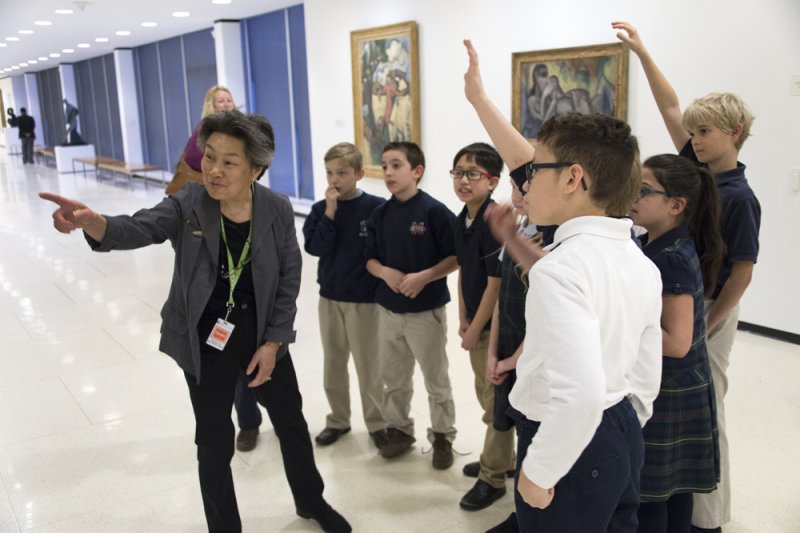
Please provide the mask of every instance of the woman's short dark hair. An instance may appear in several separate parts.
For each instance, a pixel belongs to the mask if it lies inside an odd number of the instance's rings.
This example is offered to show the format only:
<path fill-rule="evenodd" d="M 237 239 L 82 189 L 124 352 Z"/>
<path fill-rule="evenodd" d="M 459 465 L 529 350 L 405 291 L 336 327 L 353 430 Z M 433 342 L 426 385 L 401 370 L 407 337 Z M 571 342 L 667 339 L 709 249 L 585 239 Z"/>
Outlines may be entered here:
<path fill-rule="evenodd" d="M 245 146 L 245 155 L 251 165 L 263 168 L 258 177 L 259 179 L 271 164 L 275 150 L 275 145 L 273 128 L 266 118 L 258 114 L 245 114 L 237 110 L 221 111 L 207 116 L 201 121 L 197 144 L 200 150 L 204 150 L 206 144 L 212 133 L 221 133 L 242 140 Z"/>

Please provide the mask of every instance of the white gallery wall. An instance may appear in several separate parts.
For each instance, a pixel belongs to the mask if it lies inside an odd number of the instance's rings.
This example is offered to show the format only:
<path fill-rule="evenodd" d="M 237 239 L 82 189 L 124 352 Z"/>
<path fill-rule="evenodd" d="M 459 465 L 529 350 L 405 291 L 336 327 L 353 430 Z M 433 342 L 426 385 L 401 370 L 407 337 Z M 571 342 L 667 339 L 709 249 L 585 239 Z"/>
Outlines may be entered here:
<path fill-rule="evenodd" d="M 455 210 L 460 209 L 448 173 L 456 150 L 471 142 L 488 139 L 463 95 L 463 75 L 468 61 L 461 40 L 471 38 L 479 52 L 486 91 L 504 113 L 511 115 L 511 53 L 616 42 L 611 20 L 628 20 L 640 29 L 646 45 L 679 94 L 682 106 L 711 91 L 734 91 L 748 103 L 756 117 L 752 136 L 745 144 L 739 157 L 747 166 L 747 176 L 762 205 L 761 252 L 752 283 L 742 302 L 741 320 L 800 335 L 800 193 L 790 190 L 791 168 L 800 168 L 800 96 L 790 96 L 791 77 L 800 75 L 800 3 L 796 0 L 732 0 L 610 1 L 576 0 L 563 2 L 508 0 L 493 2 L 466 0 L 459 1 L 407 0 L 400 2 L 305 0 L 305 8 L 313 156 L 316 196 L 320 199 L 326 186 L 323 156 L 328 147 L 343 140 L 353 141 L 352 75 L 349 31 L 414 20 L 418 23 L 422 146 L 427 157 L 427 171 L 420 186 Z M 628 119 L 639 138 L 643 157 L 674 151 L 635 55 L 630 58 Z M 382 181 L 365 177 L 362 188 L 372 193 L 387 196 Z M 506 198 L 511 193 L 506 179 L 495 198 Z"/>

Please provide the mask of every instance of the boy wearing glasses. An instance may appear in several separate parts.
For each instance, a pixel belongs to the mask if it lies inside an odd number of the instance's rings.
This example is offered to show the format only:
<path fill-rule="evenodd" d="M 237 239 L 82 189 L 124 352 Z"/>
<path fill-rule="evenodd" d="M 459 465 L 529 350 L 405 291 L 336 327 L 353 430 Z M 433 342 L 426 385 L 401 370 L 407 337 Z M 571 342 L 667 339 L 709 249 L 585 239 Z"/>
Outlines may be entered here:
<path fill-rule="evenodd" d="M 448 372 L 448 360 L 445 348 L 447 331 L 445 305 L 451 299 L 445 277 L 456 269 L 456 262 L 452 227 L 454 215 L 446 206 L 417 187 L 425 169 L 425 157 L 419 146 L 410 142 L 391 142 L 384 147 L 382 157 L 384 181 L 392 197 L 373 211 L 367 226 L 366 270 L 380 280 L 375 298 L 379 311 L 378 343 L 381 360 L 381 375 L 385 388 L 383 415 L 388 427 L 386 441 L 379 450 L 382 457 L 389 459 L 407 452 L 415 441 L 414 420 L 410 415 L 415 362 L 420 366 L 428 395 L 431 423 L 427 433 L 433 449 L 432 466 L 437 469 L 448 469 L 453 463 L 452 442 L 456 436 L 454 403 Z"/>
<path fill-rule="evenodd" d="M 456 196 L 465 204 L 454 225 L 455 247 L 459 270 L 459 335 L 462 339 L 461 347 L 469 352 L 477 398 L 484 412 L 482 419 L 487 426 L 480 461 L 467 464 L 464 468 L 464 474 L 479 479 L 460 501 L 461 508 L 473 511 L 486 508 L 506 493 L 505 483 L 508 471 L 513 470 L 513 434 L 510 430 L 498 431 L 493 428 L 494 400 L 494 386 L 487 378 L 487 358 L 491 318 L 498 296 L 500 284 L 500 263 L 497 258 L 500 247 L 484 220 L 484 214 L 488 206 L 494 203 L 490 195 L 497 186 L 503 163 L 501 157 L 493 147 L 484 143 L 474 143 L 462 149 L 456 154 L 451 175 Z"/>
<path fill-rule="evenodd" d="M 517 380 L 509 398 L 518 434 L 516 501 L 517 522 L 521 531 L 607 532 L 636 532 L 638 524 L 639 481 L 643 458 L 642 427 L 652 414 L 652 405 L 661 385 L 661 282 L 659 272 L 630 238 L 631 220 L 623 218 L 642 186 L 637 141 L 625 122 L 599 115 L 572 115 L 550 119 L 541 126 L 536 150 L 507 122 L 483 92 L 475 49 L 466 41 L 471 64 L 465 78 L 466 95 L 506 162 L 521 166 L 526 156 L 530 162 L 526 201 L 531 221 L 538 225 L 559 225 L 553 243 L 530 270 L 526 310 L 526 341 L 517 365 Z M 507 241 L 516 235 L 500 211 L 490 217 Z"/>

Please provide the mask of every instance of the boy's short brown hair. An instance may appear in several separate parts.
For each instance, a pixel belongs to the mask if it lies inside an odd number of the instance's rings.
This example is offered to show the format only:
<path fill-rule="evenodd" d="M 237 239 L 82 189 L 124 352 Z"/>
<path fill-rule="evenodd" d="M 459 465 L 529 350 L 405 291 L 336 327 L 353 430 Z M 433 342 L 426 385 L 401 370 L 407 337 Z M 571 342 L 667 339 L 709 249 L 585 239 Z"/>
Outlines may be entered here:
<path fill-rule="evenodd" d="M 324 157 L 324 161 L 327 162 L 337 159 L 341 159 L 357 173 L 361 171 L 363 167 L 363 157 L 361 152 L 354 144 L 347 142 L 342 142 L 335 145 L 328 150 Z"/>
<path fill-rule="evenodd" d="M 383 148 L 382 153 L 392 150 L 400 151 L 404 154 L 412 170 L 417 168 L 418 166 L 422 166 L 424 172 L 425 164 L 425 157 L 423 151 L 416 143 L 405 141 L 397 141 L 386 144 Z M 417 181 L 418 183 L 421 179 L 421 176 Z"/>
<path fill-rule="evenodd" d="M 396 142 L 391 142 L 385 145 L 382 151 L 382 153 L 392 150 L 396 150 L 404 153 L 412 169 L 421 166 L 425 167 L 425 159 L 423 151 L 416 143 L 404 141 L 398 141 Z"/>
<path fill-rule="evenodd" d="M 563 117 L 554 117 L 546 121 L 542 126 L 539 133 L 538 142 L 546 145 L 554 154 L 558 162 L 569 162 L 581 165 L 590 179 L 588 186 L 588 193 L 595 204 L 604 208 L 608 216 L 620 217 L 626 215 L 641 187 L 641 169 L 637 139 L 631 132 L 630 126 L 623 121 L 600 114 L 587 115 L 574 113 Z"/>
<path fill-rule="evenodd" d="M 683 126 L 691 131 L 702 125 L 713 125 L 726 133 L 732 133 L 738 124 L 742 124 L 742 131 L 735 144 L 737 150 L 740 150 L 744 142 L 750 135 L 750 131 L 754 118 L 744 102 L 736 94 L 715 92 L 697 99 L 683 112 Z"/>

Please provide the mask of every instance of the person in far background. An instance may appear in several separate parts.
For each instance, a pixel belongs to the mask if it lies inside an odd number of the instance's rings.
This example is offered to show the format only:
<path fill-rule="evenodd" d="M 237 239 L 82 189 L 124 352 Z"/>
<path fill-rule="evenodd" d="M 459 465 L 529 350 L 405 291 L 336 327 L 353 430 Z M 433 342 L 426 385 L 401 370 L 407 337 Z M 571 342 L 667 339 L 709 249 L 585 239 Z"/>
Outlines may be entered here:
<path fill-rule="evenodd" d="M 23 164 L 34 164 L 34 159 L 33 152 L 34 148 L 35 132 L 35 121 L 33 117 L 27 114 L 27 111 L 24 107 L 20 109 L 20 116 L 15 118 L 19 133 L 19 138 L 21 142 L 22 148 Z"/>
<path fill-rule="evenodd" d="M 177 166 L 175 175 L 165 191 L 168 196 L 180 190 L 186 182 L 202 183 L 201 163 L 203 154 L 197 145 L 199 130 L 199 123 L 193 131 L 181 155 Z M 231 94 L 228 89 L 219 85 L 214 85 L 208 89 L 204 97 L 201 119 L 218 111 L 230 111 L 236 107 Z"/>
<path fill-rule="evenodd" d="M 262 422 L 262 417 L 255 395 L 251 389 L 247 387 L 247 381 L 244 373 L 242 373 L 236 387 L 235 398 L 235 405 L 238 423 L 240 430 L 236 440 L 236 447 L 238 451 L 244 452 L 253 450 L 257 445 L 260 426 Z M 203 153 L 197 145 L 199 130 L 199 123 L 186 145 L 178 163 L 175 176 L 165 191 L 167 195 L 171 195 L 179 191 L 186 183 L 191 182 L 203 183 L 201 168 Z M 219 85 L 214 85 L 207 90 L 204 99 L 201 119 L 220 111 L 230 111 L 236 108 L 230 91 L 226 88 Z"/>

